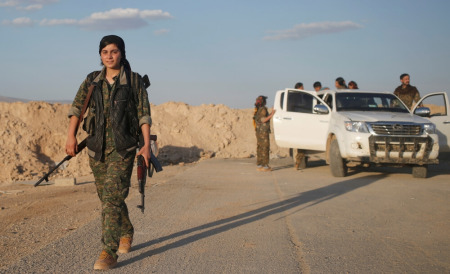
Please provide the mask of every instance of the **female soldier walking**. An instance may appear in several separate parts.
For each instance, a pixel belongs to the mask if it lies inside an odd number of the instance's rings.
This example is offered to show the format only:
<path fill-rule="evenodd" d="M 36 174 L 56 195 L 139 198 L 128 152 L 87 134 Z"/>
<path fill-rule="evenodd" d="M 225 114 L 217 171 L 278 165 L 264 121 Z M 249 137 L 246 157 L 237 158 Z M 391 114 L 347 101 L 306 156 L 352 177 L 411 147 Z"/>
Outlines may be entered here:
<path fill-rule="evenodd" d="M 144 137 L 144 145 L 137 154 L 143 156 L 148 167 L 150 156 L 150 128 L 151 124 L 150 107 L 147 93 L 140 75 L 132 71 L 129 63 L 126 58 L 125 45 L 121 37 L 110 35 L 102 38 L 99 47 L 99 52 L 103 69 L 89 74 L 81 84 L 68 115 L 70 119 L 66 148 L 66 154 L 75 156 L 77 148 L 77 142 L 76 137 L 78 122 L 90 85 L 94 85 L 89 102 L 89 114 L 83 127 L 88 133 L 87 145 L 89 158 L 89 163 L 95 178 L 95 183 L 102 207 L 102 244 L 103 250 L 94 265 L 94 269 L 105 270 L 112 268 L 116 265 L 118 256 L 116 253 L 126 253 L 130 250 L 134 232 L 128 213 L 125 199 L 128 195 L 133 165 L 137 147 L 138 135 L 141 131 Z"/>

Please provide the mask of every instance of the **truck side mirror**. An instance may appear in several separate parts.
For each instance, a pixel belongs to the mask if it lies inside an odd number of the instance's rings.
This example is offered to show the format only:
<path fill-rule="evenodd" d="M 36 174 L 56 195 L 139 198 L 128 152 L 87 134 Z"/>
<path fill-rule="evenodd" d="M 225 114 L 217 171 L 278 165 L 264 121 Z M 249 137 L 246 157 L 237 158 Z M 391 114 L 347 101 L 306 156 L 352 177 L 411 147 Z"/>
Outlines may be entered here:
<path fill-rule="evenodd" d="M 429 117 L 431 112 L 429 108 L 427 107 L 421 107 L 417 108 L 414 112 L 414 114 L 422 117 Z"/>
<path fill-rule="evenodd" d="M 329 112 L 328 108 L 326 106 L 322 105 L 315 105 L 313 109 L 315 113 L 322 114 L 328 114 Z"/>

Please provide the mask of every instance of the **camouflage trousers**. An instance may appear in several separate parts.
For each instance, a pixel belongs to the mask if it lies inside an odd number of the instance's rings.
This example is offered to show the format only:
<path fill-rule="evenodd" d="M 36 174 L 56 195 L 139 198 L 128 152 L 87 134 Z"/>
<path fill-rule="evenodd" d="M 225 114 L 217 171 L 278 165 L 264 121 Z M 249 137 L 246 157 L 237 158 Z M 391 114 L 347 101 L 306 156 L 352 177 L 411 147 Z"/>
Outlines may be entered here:
<path fill-rule="evenodd" d="M 300 165 L 300 164 L 302 160 L 305 156 L 305 154 L 304 150 L 300 149 L 297 149 L 297 152 L 295 158 L 295 163 L 297 166 Z"/>
<path fill-rule="evenodd" d="M 115 151 L 105 156 L 101 161 L 97 161 L 92 158 L 88 159 L 95 178 L 95 184 L 97 189 L 97 193 L 100 199 L 102 208 L 102 243 L 103 249 L 116 259 L 118 257 L 116 253 L 118 249 L 120 238 L 126 236 L 133 237 L 134 229 L 129 218 L 128 209 L 125 200 L 129 193 L 130 181 L 135 157 L 135 153 L 129 153 L 124 159 Z"/>
<path fill-rule="evenodd" d="M 269 157 L 270 145 L 269 132 L 256 132 L 257 146 L 257 165 L 266 166 L 269 164 Z"/>

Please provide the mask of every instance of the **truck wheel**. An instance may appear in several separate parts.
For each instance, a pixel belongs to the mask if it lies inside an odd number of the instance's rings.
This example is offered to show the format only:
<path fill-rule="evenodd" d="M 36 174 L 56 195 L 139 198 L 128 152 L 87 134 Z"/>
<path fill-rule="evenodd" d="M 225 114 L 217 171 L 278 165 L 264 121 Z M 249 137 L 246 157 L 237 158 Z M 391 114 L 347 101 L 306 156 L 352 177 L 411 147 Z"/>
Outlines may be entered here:
<path fill-rule="evenodd" d="M 344 162 L 344 161 L 341 156 L 338 144 L 337 139 L 334 138 L 331 142 L 330 147 L 330 151 L 329 155 L 330 159 L 330 166 L 331 172 L 334 177 L 346 177 L 348 168 Z"/>
<path fill-rule="evenodd" d="M 426 178 L 427 176 L 427 166 L 413 166 L 412 169 L 412 173 L 413 177 L 418 178 Z"/>

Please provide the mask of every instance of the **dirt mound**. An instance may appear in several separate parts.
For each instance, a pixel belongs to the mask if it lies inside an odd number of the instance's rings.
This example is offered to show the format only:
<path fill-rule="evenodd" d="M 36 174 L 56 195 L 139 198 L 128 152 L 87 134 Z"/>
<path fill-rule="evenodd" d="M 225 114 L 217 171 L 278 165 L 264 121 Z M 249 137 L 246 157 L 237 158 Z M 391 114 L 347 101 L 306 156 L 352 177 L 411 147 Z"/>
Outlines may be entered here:
<path fill-rule="evenodd" d="M 256 153 L 256 140 L 252 122 L 253 109 L 232 109 L 223 105 L 210 105 L 190 106 L 184 103 L 169 102 L 161 105 L 152 105 L 152 115 L 153 121 L 152 134 L 158 134 L 159 158 L 163 164 L 177 164 L 181 162 L 193 162 L 206 158 L 214 157 L 227 158 L 240 158 L 253 157 Z M 0 164 L 0 183 L 37 179 L 54 166 L 66 156 L 64 150 L 67 133 L 69 104 L 51 104 L 44 102 L 35 102 L 23 103 L 0 103 L 0 126 L 3 130 L 0 134 L 0 156 L 3 160 Z M 77 176 L 84 176 L 90 174 L 86 149 L 76 157 L 72 159 L 55 172 L 55 177 Z M 277 148 L 272 136 L 271 149 L 273 157 L 287 155 L 287 150 Z M 78 138 L 80 142 L 86 135 L 80 131 Z"/>

